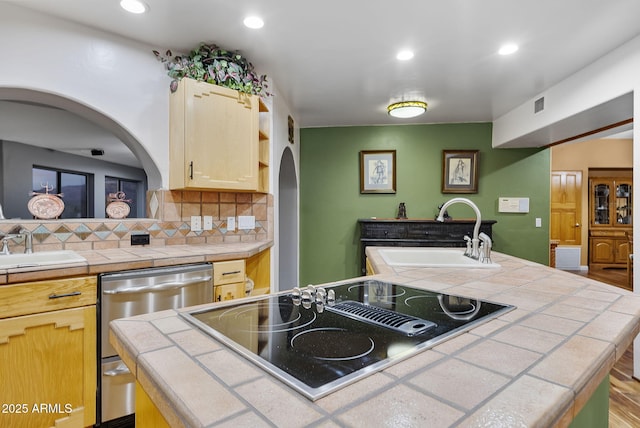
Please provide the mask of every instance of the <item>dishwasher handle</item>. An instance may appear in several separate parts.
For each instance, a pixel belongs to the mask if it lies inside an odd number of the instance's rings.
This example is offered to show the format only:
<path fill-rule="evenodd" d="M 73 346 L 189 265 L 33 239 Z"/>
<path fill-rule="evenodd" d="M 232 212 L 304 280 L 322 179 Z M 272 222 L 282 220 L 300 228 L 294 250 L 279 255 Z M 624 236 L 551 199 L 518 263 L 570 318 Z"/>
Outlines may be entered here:
<path fill-rule="evenodd" d="M 128 367 L 123 363 L 120 363 L 115 369 L 109 370 L 103 372 L 103 375 L 111 377 L 126 375 L 131 373 Z"/>
<path fill-rule="evenodd" d="M 118 288 L 111 290 L 103 290 L 103 294 L 112 295 L 142 293 L 152 291 L 163 291 L 172 289 L 181 288 L 200 283 L 209 281 L 213 278 L 210 275 L 205 277 L 202 277 L 183 282 L 168 282 L 151 285 L 147 285 L 138 287 Z"/>

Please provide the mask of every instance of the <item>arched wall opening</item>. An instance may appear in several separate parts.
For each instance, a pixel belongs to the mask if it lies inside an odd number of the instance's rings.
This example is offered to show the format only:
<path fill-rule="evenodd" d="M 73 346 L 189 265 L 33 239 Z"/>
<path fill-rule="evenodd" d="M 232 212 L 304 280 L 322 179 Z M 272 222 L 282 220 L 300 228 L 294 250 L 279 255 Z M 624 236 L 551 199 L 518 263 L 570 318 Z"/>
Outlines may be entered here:
<path fill-rule="evenodd" d="M 293 153 L 290 148 L 286 147 L 282 154 L 279 173 L 279 200 L 278 219 L 279 223 L 278 238 L 278 246 L 279 250 L 278 259 L 279 266 L 277 270 L 278 278 L 276 282 L 278 286 L 278 291 L 286 290 L 298 286 L 299 279 L 298 266 L 298 237 L 299 233 L 298 218 L 298 184 Z"/>
<path fill-rule="evenodd" d="M 160 170 L 147 151 L 137 139 L 125 128 L 122 125 L 106 114 L 98 111 L 78 101 L 59 95 L 26 88 L 10 87 L 0 87 L 0 100 L 28 102 L 54 107 L 68 111 L 77 115 L 101 127 L 110 132 L 132 151 L 132 152 L 139 160 L 147 176 L 147 181 L 149 189 L 158 189 L 162 187 L 162 179 Z"/>

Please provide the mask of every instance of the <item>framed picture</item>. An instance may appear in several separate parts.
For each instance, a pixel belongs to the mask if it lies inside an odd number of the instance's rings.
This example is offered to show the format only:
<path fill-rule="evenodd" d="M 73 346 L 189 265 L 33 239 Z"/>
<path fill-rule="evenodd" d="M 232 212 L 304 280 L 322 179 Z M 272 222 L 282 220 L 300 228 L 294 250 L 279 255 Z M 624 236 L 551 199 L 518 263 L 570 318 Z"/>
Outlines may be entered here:
<path fill-rule="evenodd" d="M 442 193 L 477 193 L 478 187 L 478 150 L 443 150 L 442 187 Z"/>
<path fill-rule="evenodd" d="M 396 193 L 396 150 L 375 150 L 371 151 L 360 151 L 360 193 Z"/>

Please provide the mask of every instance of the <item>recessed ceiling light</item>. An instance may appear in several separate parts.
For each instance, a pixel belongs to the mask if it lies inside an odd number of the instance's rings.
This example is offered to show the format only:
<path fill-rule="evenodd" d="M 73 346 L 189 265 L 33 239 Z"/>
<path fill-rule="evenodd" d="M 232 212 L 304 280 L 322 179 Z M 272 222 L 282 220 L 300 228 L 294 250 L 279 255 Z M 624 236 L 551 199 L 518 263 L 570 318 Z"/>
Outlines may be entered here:
<path fill-rule="evenodd" d="M 407 50 L 403 50 L 399 52 L 396 57 L 397 59 L 403 61 L 411 59 L 415 56 L 414 55 L 413 51 Z"/>
<path fill-rule="evenodd" d="M 243 22 L 246 27 L 253 29 L 258 29 L 263 27 L 264 26 L 264 22 L 261 17 L 255 16 L 250 16 L 245 18 Z"/>
<path fill-rule="evenodd" d="M 131 13 L 140 14 L 144 13 L 148 10 L 148 6 L 143 2 L 139 0 L 121 0 L 120 5 L 123 9 Z"/>
<path fill-rule="evenodd" d="M 501 55 L 509 55 L 515 53 L 518 49 L 518 45 L 511 43 L 510 44 L 506 44 L 501 47 L 498 52 Z"/>

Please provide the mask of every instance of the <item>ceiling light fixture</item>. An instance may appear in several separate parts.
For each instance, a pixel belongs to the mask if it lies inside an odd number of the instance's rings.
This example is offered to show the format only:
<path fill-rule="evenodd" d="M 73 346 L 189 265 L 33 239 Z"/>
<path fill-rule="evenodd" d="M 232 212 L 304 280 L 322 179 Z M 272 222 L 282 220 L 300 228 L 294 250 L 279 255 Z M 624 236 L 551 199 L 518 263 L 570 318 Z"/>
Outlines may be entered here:
<path fill-rule="evenodd" d="M 257 16 L 250 16 L 245 18 L 243 22 L 246 27 L 253 29 L 258 29 L 263 27 L 264 23 L 263 19 Z"/>
<path fill-rule="evenodd" d="M 396 57 L 399 60 L 404 61 L 412 59 L 414 57 L 414 53 L 412 51 L 408 50 L 403 50 L 399 52 Z"/>
<path fill-rule="evenodd" d="M 418 116 L 422 114 L 426 111 L 427 107 L 427 103 L 422 101 L 404 101 L 391 104 L 387 107 L 388 113 L 390 116 L 398 118 L 412 118 Z"/>
<path fill-rule="evenodd" d="M 123 9 L 131 13 L 140 14 L 144 13 L 148 10 L 148 6 L 144 2 L 137 0 L 121 0 L 120 5 Z"/>
<path fill-rule="evenodd" d="M 518 45 L 512 43 L 510 44 L 506 44 L 501 47 L 498 52 L 501 55 L 509 55 L 515 53 L 518 49 Z"/>

